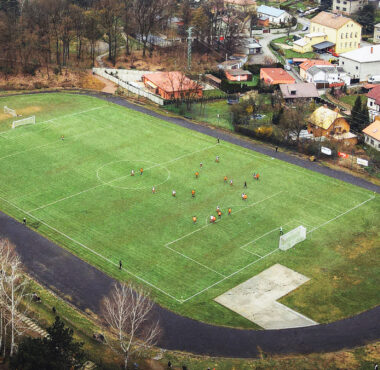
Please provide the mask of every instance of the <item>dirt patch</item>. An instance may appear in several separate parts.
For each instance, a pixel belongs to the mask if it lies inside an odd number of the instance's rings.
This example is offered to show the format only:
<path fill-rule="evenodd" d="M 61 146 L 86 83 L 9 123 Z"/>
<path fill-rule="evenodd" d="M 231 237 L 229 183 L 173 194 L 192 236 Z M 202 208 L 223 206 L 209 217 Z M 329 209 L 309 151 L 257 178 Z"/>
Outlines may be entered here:
<path fill-rule="evenodd" d="M 80 86 L 80 87 L 84 89 L 88 89 L 100 91 L 105 91 L 103 90 L 106 86 L 106 83 L 98 78 L 96 77 L 98 76 L 93 75 L 91 71 L 89 71 L 89 73 L 81 77 L 80 82 L 79 80 Z"/>
<path fill-rule="evenodd" d="M 4 114 L 3 112 L 0 112 L 0 122 L 3 121 L 7 120 L 11 118 L 12 118 L 12 116 L 8 114 Z M 1 109 L 3 109 L 2 106 Z"/>
<path fill-rule="evenodd" d="M 41 111 L 42 109 L 42 107 L 40 106 L 29 106 L 22 109 L 17 109 L 16 111 L 18 115 L 25 116 L 32 115 L 36 113 Z"/>

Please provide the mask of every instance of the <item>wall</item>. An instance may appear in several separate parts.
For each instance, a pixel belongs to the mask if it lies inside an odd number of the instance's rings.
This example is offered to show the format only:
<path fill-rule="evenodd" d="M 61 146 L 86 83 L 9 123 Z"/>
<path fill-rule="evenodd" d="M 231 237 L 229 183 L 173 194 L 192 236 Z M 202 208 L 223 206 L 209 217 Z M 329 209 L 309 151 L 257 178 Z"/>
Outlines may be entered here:
<path fill-rule="evenodd" d="M 380 27 L 375 27 L 374 30 L 373 42 L 377 44 L 379 44 L 380 42 Z"/>
<path fill-rule="evenodd" d="M 376 149 L 376 150 L 380 151 L 380 141 L 376 141 L 378 140 L 371 138 L 373 137 L 370 137 L 365 134 L 364 133 L 365 138 L 365 142 L 369 145 Z"/>
<path fill-rule="evenodd" d="M 165 103 L 164 99 L 156 95 L 151 93 L 131 84 L 131 82 L 122 80 L 123 79 L 110 75 L 105 71 L 109 72 L 113 72 L 113 73 L 117 72 L 119 77 L 119 73 L 123 71 L 125 76 L 126 71 L 122 70 L 102 68 L 93 68 L 93 73 L 103 77 L 115 83 L 125 89 L 137 95 L 142 96 L 160 105 L 164 105 Z"/>
<path fill-rule="evenodd" d="M 374 120 L 377 115 L 379 115 L 380 111 L 380 106 L 376 104 L 375 99 L 371 98 L 368 98 L 367 102 L 367 106 L 369 111 L 369 113 L 371 120 Z"/>
<path fill-rule="evenodd" d="M 350 78 L 358 79 L 361 81 L 367 81 L 369 76 L 376 75 L 380 74 L 379 64 L 380 66 L 380 61 L 365 63 L 361 63 L 345 58 L 341 56 L 339 59 L 339 66 L 343 67 L 346 72 L 352 77 Z"/>

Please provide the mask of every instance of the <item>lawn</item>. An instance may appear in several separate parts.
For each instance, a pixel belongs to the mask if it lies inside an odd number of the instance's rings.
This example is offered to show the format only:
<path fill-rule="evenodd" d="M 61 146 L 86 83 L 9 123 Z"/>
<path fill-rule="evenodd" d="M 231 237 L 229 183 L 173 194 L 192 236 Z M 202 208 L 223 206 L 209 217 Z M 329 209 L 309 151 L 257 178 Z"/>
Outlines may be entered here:
<path fill-rule="evenodd" d="M 356 95 L 348 95 L 340 97 L 339 100 L 343 102 L 344 103 L 351 105 L 353 107 L 357 98 L 357 96 L 360 96 L 361 98 L 362 104 L 366 104 L 367 102 L 367 96 L 366 98 L 365 94 L 361 95 L 354 94 Z"/>
<path fill-rule="evenodd" d="M 214 126 L 215 126 L 230 130 L 233 130 L 233 126 L 231 120 L 231 115 L 230 111 L 229 106 L 226 99 L 218 101 L 206 102 L 204 104 L 196 103 L 192 104 L 191 109 L 187 110 L 185 103 L 178 107 L 174 103 L 173 105 L 165 106 L 165 109 L 170 111 L 184 116 L 187 118 L 193 119 L 199 122 L 205 122 Z"/>
<path fill-rule="evenodd" d="M 309 282 L 281 300 L 289 306 L 319 322 L 327 322 L 357 313 L 379 304 L 379 228 L 380 200 L 374 193 L 224 142 L 217 144 L 215 139 L 131 110 L 91 97 L 69 94 L 40 94 L 0 98 L 0 103 L 14 109 L 25 117 L 32 113 L 36 115 L 37 124 L 10 129 L 12 117 L 0 114 L 0 208 L 20 221 L 26 216 L 29 226 L 115 278 L 123 280 L 131 279 L 148 287 L 159 303 L 179 313 L 211 323 L 241 327 L 258 328 L 254 324 L 214 302 L 213 298 L 276 263 L 280 263 L 311 278 Z M 285 252 L 278 250 L 279 227 L 286 232 L 300 225 L 308 227 L 308 237 L 305 242 Z M 214 224 L 207 222 L 218 206 L 222 207 L 223 217 Z M 223 182 L 224 175 L 233 180 L 233 187 Z M 252 179 L 252 172 L 260 173 L 260 182 Z M 249 196 L 245 202 L 240 199 L 243 191 Z M 227 207 L 232 207 L 232 216 L 226 215 Z M 123 261 L 123 270 L 118 269 L 119 260 Z M 191 195 L 191 189 L 196 189 L 195 199 Z M 248 189 L 243 189 L 244 181 L 248 182 Z M 152 186 L 156 187 L 157 193 L 152 195 Z M 130 175 L 132 168 L 137 172 L 135 176 Z M 192 216 L 197 216 L 197 223 L 193 223 Z M 200 178 L 193 176 L 197 170 Z"/>

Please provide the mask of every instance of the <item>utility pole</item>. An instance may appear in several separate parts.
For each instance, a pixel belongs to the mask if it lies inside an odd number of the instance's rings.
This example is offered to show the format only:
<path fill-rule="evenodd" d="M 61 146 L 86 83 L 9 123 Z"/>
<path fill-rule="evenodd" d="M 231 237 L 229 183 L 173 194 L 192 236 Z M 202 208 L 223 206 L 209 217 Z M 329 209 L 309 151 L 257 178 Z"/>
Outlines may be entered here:
<path fill-rule="evenodd" d="M 189 27 L 187 31 L 188 35 L 188 56 L 187 54 L 188 60 L 188 67 L 187 65 L 189 72 L 191 69 L 191 65 L 192 47 L 192 31 L 194 27 Z"/>

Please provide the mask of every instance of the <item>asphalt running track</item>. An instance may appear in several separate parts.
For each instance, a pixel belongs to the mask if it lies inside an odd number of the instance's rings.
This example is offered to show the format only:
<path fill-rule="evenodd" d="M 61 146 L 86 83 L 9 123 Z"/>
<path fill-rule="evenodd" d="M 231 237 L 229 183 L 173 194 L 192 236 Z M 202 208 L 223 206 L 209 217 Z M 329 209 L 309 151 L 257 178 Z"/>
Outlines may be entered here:
<path fill-rule="evenodd" d="M 215 356 L 250 358 L 259 356 L 260 351 L 271 354 L 301 354 L 317 352 L 328 352 L 362 345 L 380 339 L 380 306 L 350 318 L 331 323 L 302 328 L 260 331 L 235 329 L 210 325 L 178 315 L 156 304 L 155 311 L 160 320 L 163 332 L 158 344 L 162 348 Z M 29 274 L 42 284 L 63 297 L 70 297 L 70 302 L 82 310 L 89 309 L 98 314 L 101 300 L 109 291 L 114 282 L 112 278 L 83 261 L 44 237 L 8 216 L 0 211 L 0 237 L 8 238 L 15 245 Z M 112 102 L 162 119 L 241 146 L 356 185 L 380 193 L 380 187 L 348 174 L 334 170 L 282 153 L 277 153 L 266 147 L 247 142 L 227 133 L 222 132 L 177 118 L 166 117 L 116 97 L 97 96 Z"/>

